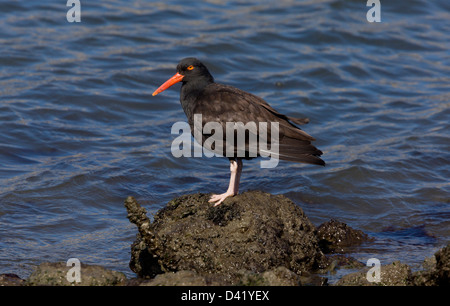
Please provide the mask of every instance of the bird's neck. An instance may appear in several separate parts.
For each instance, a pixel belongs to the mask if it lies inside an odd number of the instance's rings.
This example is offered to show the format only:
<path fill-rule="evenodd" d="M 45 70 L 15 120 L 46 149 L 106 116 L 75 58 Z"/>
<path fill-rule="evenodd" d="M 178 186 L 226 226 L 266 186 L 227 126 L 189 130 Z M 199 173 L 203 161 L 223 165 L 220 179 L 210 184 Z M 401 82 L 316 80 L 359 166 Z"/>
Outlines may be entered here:
<path fill-rule="evenodd" d="M 190 104 L 194 103 L 197 97 L 203 92 L 206 87 L 214 82 L 215 81 L 211 78 L 203 78 L 199 79 L 187 82 L 183 82 L 181 89 L 180 98 L 180 100 L 184 109 L 189 104 Z"/>

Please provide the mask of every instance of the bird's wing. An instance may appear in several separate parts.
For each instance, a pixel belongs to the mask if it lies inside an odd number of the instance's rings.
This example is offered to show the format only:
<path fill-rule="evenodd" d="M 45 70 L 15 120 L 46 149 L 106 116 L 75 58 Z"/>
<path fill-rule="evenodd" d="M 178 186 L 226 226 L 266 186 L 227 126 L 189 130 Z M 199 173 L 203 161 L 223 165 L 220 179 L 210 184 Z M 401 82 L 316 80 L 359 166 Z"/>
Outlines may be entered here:
<path fill-rule="evenodd" d="M 213 83 L 206 88 L 196 99 L 193 108 L 193 114 L 202 114 L 202 128 L 208 123 L 214 122 L 220 131 L 219 135 L 214 131 L 206 132 L 202 129 L 202 143 L 205 144 L 205 139 L 215 143 L 222 143 L 222 147 L 215 147 L 213 151 L 218 152 L 223 152 L 224 156 L 226 150 L 230 150 L 239 155 L 237 150 L 241 148 L 237 143 L 239 133 L 245 133 L 245 148 L 246 156 L 249 156 L 253 149 L 254 144 L 251 139 L 252 134 L 261 141 L 261 137 L 259 126 L 261 122 L 267 122 L 266 143 L 271 144 L 272 139 L 271 128 L 271 122 L 278 122 L 278 132 L 279 158 L 285 160 L 323 165 L 325 164 L 323 160 L 318 157 L 323 153 L 310 143 L 315 139 L 289 121 L 297 122 L 290 118 L 277 112 L 262 99 L 256 96 L 230 86 Z M 230 123 L 242 122 L 243 124 L 234 129 L 235 140 L 231 144 L 226 138 L 227 122 Z M 258 156 L 262 153 L 261 148 L 258 146 Z M 250 129 L 256 125 L 256 130 Z M 218 139 L 223 139 L 223 141 L 215 141 Z"/>
<path fill-rule="evenodd" d="M 301 124 L 305 124 L 309 120 L 289 117 L 279 113 L 261 98 L 231 86 L 214 83 L 207 87 L 196 100 L 196 105 L 193 109 L 194 113 L 201 113 L 203 117 L 203 122 L 219 122 L 224 125 L 227 122 L 241 122 L 245 124 L 249 122 L 254 122 L 257 124 L 261 122 L 267 122 L 270 126 L 270 122 L 279 122 L 279 127 L 280 137 L 285 136 L 300 140 L 314 141 L 315 139 L 292 123 Z"/>
<path fill-rule="evenodd" d="M 251 102 L 261 106 L 279 118 L 287 121 L 291 121 L 296 124 L 299 125 L 303 125 L 309 123 L 309 118 L 298 118 L 287 116 L 283 114 L 280 113 L 273 108 L 263 99 L 253 94 L 244 92 L 247 96 L 246 98 L 251 101 Z M 237 90 L 241 92 L 243 91 L 239 90 Z"/>

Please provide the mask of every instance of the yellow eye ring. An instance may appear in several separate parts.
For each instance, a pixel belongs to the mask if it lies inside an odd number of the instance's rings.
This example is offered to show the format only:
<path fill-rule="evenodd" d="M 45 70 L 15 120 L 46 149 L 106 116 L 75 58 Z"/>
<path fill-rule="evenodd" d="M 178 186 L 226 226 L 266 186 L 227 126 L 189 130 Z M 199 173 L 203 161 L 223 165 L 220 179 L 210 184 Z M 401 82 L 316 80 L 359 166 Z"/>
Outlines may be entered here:
<path fill-rule="evenodd" d="M 195 68 L 193 67 L 195 66 L 191 65 L 187 67 L 188 70 L 192 70 Z"/>

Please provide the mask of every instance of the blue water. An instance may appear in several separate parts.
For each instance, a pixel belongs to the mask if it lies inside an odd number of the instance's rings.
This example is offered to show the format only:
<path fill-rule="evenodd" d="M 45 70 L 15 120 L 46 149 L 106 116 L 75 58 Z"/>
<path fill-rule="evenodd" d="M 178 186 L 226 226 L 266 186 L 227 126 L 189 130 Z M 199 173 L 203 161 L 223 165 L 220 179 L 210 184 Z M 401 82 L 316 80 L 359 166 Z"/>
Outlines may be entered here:
<path fill-rule="evenodd" d="M 303 128 L 317 139 L 315 143 L 324 153 L 325 167 L 282 162 L 274 169 L 261 169 L 257 160 L 244 162 L 241 191 L 257 189 L 287 196 L 300 206 L 316 226 L 333 217 L 376 238 L 375 242 L 355 250 L 353 256 L 362 261 L 377 256 L 383 265 L 398 260 L 419 269 L 422 261 L 448 242 L 450 235 L 450 3 L 446 1 L 381 1 L 381 23 L 369 23 L 366 19 L 367 8 L 365 0 L 307 1 L 100 1 L 81 1 L 81 23 L 68 23 L 66 0 L 48 1 L 0 1 L 0 223 L 0 273 L 15 273 L 24 278 L 42 261 L 64 261 L 76 256 L 83 263 L 102 265 L 134 276 L 128 267 L 130 245 L 135 238 L 136 228 L 128 222 L 123 202 L 128 195 L 135 196 L 151 215 L 176 196 L 188 193 L 225 191 L 229 177 L 229 161 L 219 158 L 174 158 L 169 150 L 175 136 L 170 133 L 173 123 L 187 120 L 179 103 L 179 84 L 155 97 L 150 94 L 174 73 L 177 62 L 188 55 L 198 57 L 207 65 L 217 81 L 235 86 L 263 97 L 277 110 L 290 116 L 309 117 L 311 122 Z"/>

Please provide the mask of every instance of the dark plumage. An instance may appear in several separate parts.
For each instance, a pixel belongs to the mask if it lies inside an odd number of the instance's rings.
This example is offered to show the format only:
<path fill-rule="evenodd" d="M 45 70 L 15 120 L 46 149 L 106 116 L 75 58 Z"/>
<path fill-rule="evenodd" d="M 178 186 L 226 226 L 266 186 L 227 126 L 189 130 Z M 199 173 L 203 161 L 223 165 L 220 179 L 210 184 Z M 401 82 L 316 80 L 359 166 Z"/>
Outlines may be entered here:
<path fill-rule="evenodd" d="M 314 138 L 296 126 L 306 124 L 310 120 L 290 117 L 279 113 L 261 98 L 231 86 L 216 83 L 204 64 L 195 58 L 184 58 L 178 65 L 176 74 L 153 93 L 154 96 L 178 82 L 182 82 L 180 97 L 181 104 L 186 115 L 194 137 L 194 114 L 202 114 L 202 127 L 208 122 L 218 122 L 222 128 L 225 147 L 214 148 L 214 152 L 219 152 L 225 157 L 226 135 L 226 122 L 241 122 L 245 124 L 252 122 L 256 123 L 256 128 L 260 122 L 267 122 L 269 128 L 267 139 L 270 148 L 271 133 L 270 122 L 279 122 L 279 159 L 296 162 L 325 165 L 324 161 L 320 158 L 322 152 L 311 144 Z M 249 158 L 249 134 L 253 132 L 247 130 L 245 145 L 245 156 L 237 156 L 236 138 L 233 142 L 234 156 L 229 156 L 231 173 L 230 185 L 228 191 L 221 195 L 214 195 L 210 200 L 218 205 L 227 197 L 237 194 L 242 163 L 241 158 Z M 195 139 L 203 144 L 214 133 L 202 135 L 202 139 Z M 261 153 L 258 148 L 257 156 Z M 237 128 L 235 134 L 239 133 Z"/>

